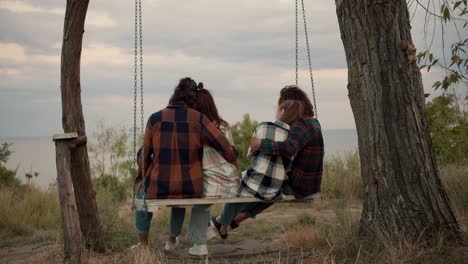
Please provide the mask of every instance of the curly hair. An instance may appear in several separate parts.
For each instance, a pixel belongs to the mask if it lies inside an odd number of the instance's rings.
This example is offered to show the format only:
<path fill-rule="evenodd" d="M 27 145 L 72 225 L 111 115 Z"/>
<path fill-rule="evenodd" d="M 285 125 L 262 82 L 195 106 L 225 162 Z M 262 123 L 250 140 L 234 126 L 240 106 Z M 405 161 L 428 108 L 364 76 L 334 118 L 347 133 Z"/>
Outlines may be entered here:
<path fill-rule="evenodd" d="M 283 88 L 282 88 L 280 92 L 280 96 L 278 101 L 278 105 L 281 105 L 284 101 L 289 100 L 293 100 L 300 101 L 302 102 L 304 107 L 303 116 L 310 116 L 310 117 L 314 116 L 314 112 L 312 104 L 310 100 L 307 95 L 302 89 L 295 85 L 290 85 Z"/>
<path fill-rule="evenodd" d="M 180 101 L 184 102 L 187 106 L 192 107 L 195 105 L 197 96 L 197 85 L 195 81 L 188 77 L 187 77 L 180 79 L 179 83 L 176 87 L 174 91 L 174 93 L 170 99 L 169 104 L 173 104 Z"/>

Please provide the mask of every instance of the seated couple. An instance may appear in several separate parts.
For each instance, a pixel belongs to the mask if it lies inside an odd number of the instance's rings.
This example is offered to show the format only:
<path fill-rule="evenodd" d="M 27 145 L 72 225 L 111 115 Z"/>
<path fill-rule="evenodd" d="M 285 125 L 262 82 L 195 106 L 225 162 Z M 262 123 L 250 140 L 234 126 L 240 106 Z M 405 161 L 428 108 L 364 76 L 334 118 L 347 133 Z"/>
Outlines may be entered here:
<path fill-rule="evenodd" d="M 151 115 L 146 126 L 142 157 L 139 161 L 139 168 L 143 167 L 145 177 L 140 173 L 136 180 L 139 185 L 138 198 L 155 199 L 173 199 L 211 197 L 253 196 L 270 201 L 279 195 L 286 181 L 297 198 L 302 198 L 320 191 L 320 187 L 323 163 L 323 141 L 319 123 L 313 116 L 312 105 L 304 92 L 296 86 L 285 87 L 281 90 L 276 122 L 262 122 L 255 131 L 249 155 L 251 163 L 240 179 L 236 164 L 237 152 L 234 148 L 228 124 L 220 118 L 212 97 L 208 91 L 188 77 L 180 80 L 169 103 L 168 107 Z M 228 227 L 235 228 L 244 220 L 257 214 L 272 205 L 269 203 L 245 203 L 243 204 L 226 204 L 221 217 L 213 217 L 212 222 L 223 239 L 227 237 Z M 197 205 L 192 207 L 186 239 L 196 244 L 188 252 L 193 255 L 207 255 L 208 251 L 206 246 L 208 225 L 210 218 L 209 205 Z M 185 208 L 171 208 L 169 237 L 164 246 L 164 250 L 173 250 L 177 245 L 185 214 Z M 153 213 L 136 212 L 136 226 L 140 236 L 140 244 L 144 245 L 148 244 L 148 233 Z"/>

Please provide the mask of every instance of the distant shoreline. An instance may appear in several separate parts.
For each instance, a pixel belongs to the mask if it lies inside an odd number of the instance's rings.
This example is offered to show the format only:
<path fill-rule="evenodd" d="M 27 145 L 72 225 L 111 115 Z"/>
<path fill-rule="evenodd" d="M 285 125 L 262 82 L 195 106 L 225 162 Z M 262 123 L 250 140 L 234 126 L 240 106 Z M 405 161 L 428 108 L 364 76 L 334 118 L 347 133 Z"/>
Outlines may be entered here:
<path fill-rule="evenodd" d="M 7 142 L 10 140 L 30 140 L 45 139 L 50 138 L 51 142 L 52 140 L 53 135 L 40 135 L 38 136 L 0 136 L 0 143 Z M 352 128 L 341 128 L 339 129 L 322 129 L 323 132 L 332 131 L 356 131 L 356 129 Z M 93 138 L 93 134 L 95 134 L 93 132 L 89 134 L 86 136 Z"/>

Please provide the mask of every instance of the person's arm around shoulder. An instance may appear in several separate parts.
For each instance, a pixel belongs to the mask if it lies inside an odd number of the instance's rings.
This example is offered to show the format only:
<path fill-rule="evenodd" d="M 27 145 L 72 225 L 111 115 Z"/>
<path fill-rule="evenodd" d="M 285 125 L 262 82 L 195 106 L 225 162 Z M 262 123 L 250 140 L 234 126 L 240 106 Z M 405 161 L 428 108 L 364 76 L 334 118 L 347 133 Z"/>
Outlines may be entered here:
<path fill-rule="evenodd" d="M 291 128 L 285 141 L 274 141 L 267 139 L 260 139 L 256 138 L 252 139 L 252 149 L 257 150 L 265 154 L 270 155 L 279 155 L 290 158 L 296 156 L 297 153 L 303 149 L 305 145 L 309 142 L 310 134 L 309 128 L 306 122 L 303 118 L 301 118 L 293 124 Z"/>
<path fill-rule="evenodd" d="M 206 144 L 212 147 L 222 155 L 227 161 L 231 163 L 235 163 L 237 159 L 237 154 L 235 150 L 231 145 L 226 137 L 216 127 L 207 117 L 203 115 L 202 118 L 202 138 L 203 144 Z"/>

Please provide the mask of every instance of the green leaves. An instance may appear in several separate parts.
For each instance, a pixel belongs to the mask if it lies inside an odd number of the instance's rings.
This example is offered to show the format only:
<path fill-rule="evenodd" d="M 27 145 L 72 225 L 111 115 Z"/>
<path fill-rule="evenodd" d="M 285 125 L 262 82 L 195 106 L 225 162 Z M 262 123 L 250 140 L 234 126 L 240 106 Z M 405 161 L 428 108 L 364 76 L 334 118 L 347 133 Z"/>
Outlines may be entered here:
<path fill-rule="evenodd" d="M 441 7 L 441 15 L 444 21 L 445 22 L 450 21 L 451 17 L 449 6 L 445 4 L 442 4 Z"/>
<path fill-rule="evenodd" d="M 437 159 L 442 164 L 455 163 L 462 164 L 466 166 L 468 162 L 466 155 L 468 151 L 468 140 L 466 134 L 468 130 L 468 113 L 462 109 L 459 108 L 457 104 L 457 98 L 452 94 L 445 95 L 442 95 L 427 103 L 425 112 L 428 125 L 429 125 L 433 148 Z M 438 81 L 439 85 L 444 85 Z"/>
<path fill-rule="evenodd" d="M 255 129 L 258 125 L 258 121 L 251 120 L 249 114 L 245 114 L 242 121 L 237 123 L 231 127 L 233 138 L 235 145 L 235 147 L 239 153 L 238 160 L 238 164 L 241 171 L 245 170 L 248 166 L 250 162 L 247 158 L 247 153 L 253 133 Z"/>
<path fill-rule="evenodd" d="M 0 145 L 0 166 L 2 162 L 3 163 L 6 163 L 8 161 L 9 157 L 10 156 L 12 152 L 9 149 L 9 147 L 12 145 L 9 143 L 5 142 Z"/>

